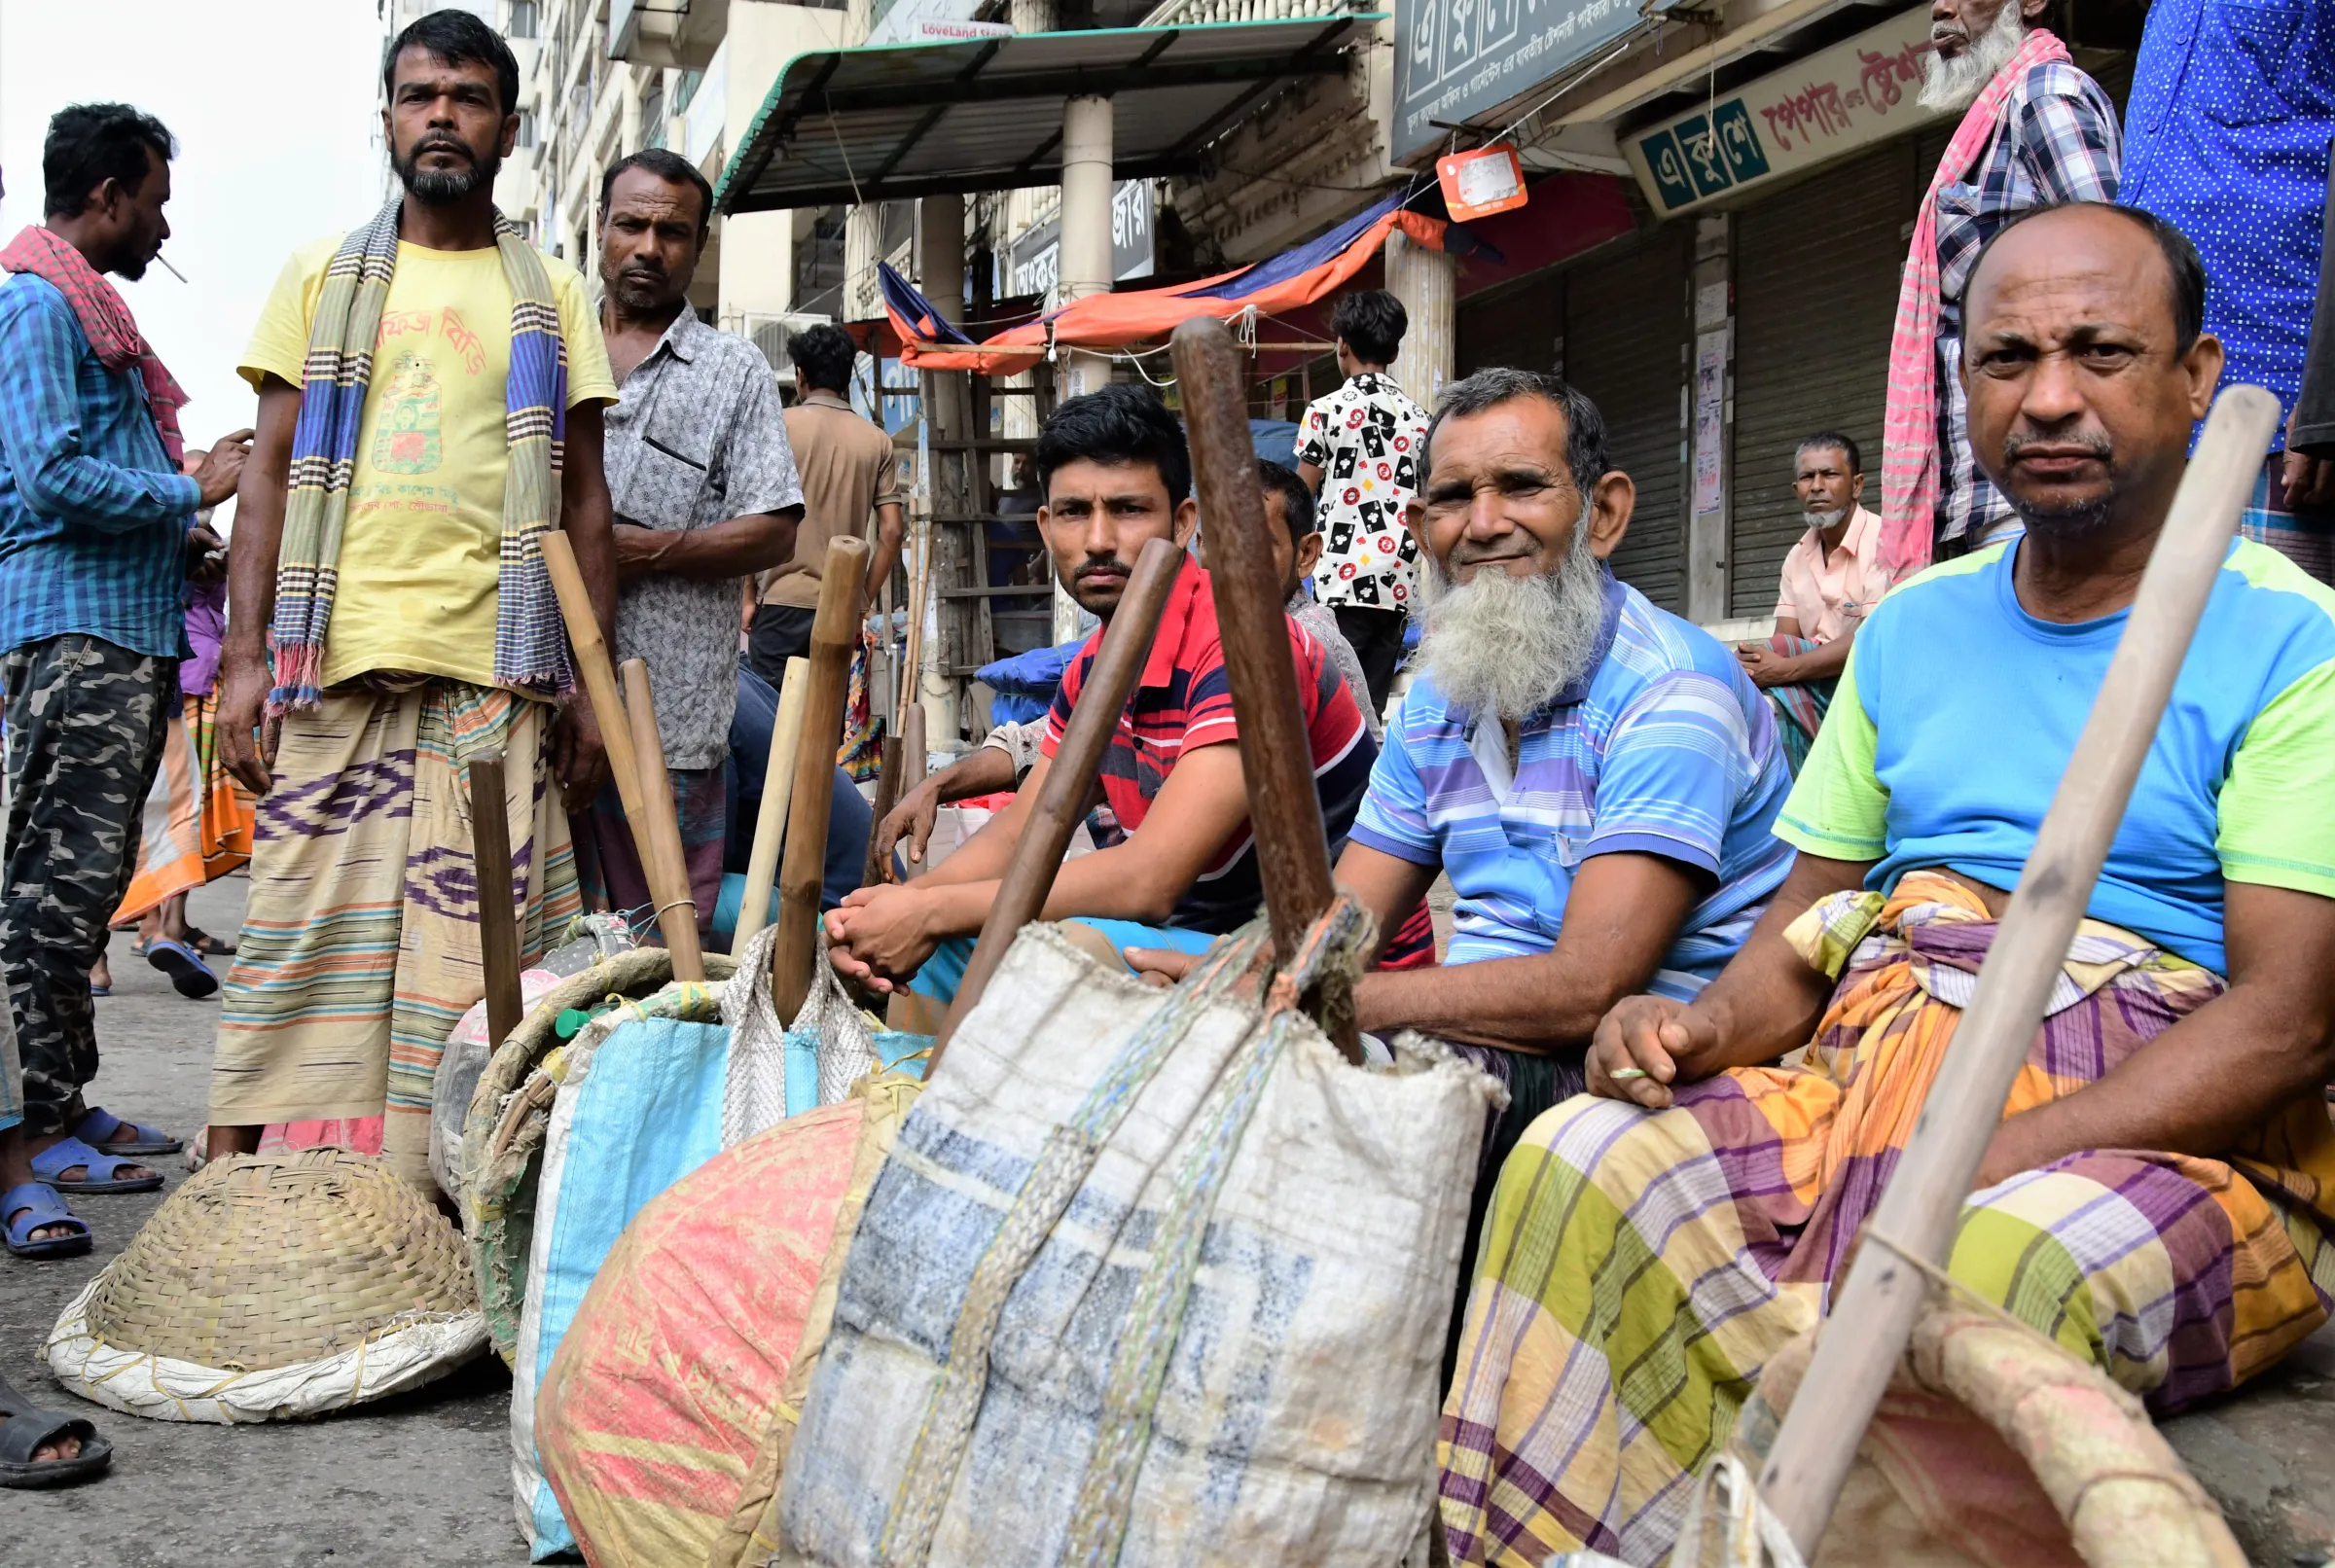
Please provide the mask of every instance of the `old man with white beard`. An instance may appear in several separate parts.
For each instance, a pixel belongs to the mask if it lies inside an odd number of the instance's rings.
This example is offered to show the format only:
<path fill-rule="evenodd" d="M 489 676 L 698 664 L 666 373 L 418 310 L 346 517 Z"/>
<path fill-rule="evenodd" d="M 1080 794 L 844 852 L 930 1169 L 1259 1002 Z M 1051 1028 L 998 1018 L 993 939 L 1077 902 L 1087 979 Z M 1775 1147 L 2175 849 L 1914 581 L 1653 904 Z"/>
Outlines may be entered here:
<path fill-rule="evenodd" d="M 2039 23 L 2053 0 L 1932 0 L 1931 52 L 1923 57 L 1922 106 L 1962 113 L 1917 215 L 1901 281 L 1892 343 L 1885 425 L 1881 565 L 1899 582 L 1938 559 L 1952 558 L 2022 531 L 2014 509 L 1975 463 L 1968 439 L 1967 400 L 1958 377 L 1962 340 L 1960 299 L 1981 247 L 2026 211 L 2064 203 L 2115 200 L 2120 177 L 2121 138 L 2113 104 L 2099 84 L 2072 63 L 2066 45 Z"/>
<path fill-rule="evenodd" d="M 1362 1028 L 1384 1035 L 1406 1027 L 1459 1043 L 1511 1088 L 1511 1102 L 1489 1136 L 1468 1244 L 1470 1263 L 1491 1176 L 1533 1117 L 1583 1088 L 1582 1057 L 1599 1019 L 1620 999 L 1642 990 L 1690 1000 L 1732 957 L 1793 861 L 1770 826 L 1791 783 L 1771 712 L 1729 648 L 1613 578 L 1603 565 L 1631 522 L 1634 485 L 1609 463 L 1600 414 L 1589 399 L 1553 375 L 1499 368 L 1447 387 L 1427 433 L 1424 488 L 1407 516 L 1419 547 L 1426 623 L 1419 676 L 1392 720 L 1336 874 L 1392 931 L 1442 871 L 1455 889 L 1455 932 L 1442 968 L 1364 974 L 1355 994 Z"/>

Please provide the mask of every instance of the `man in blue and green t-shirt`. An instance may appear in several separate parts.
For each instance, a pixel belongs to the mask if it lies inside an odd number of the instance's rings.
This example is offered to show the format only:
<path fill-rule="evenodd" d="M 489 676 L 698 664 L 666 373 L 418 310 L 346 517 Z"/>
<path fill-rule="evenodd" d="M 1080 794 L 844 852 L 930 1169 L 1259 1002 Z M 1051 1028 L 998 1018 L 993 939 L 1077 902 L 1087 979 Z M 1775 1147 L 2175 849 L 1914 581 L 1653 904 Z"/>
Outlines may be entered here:
<path fill-rule="evenodd" d="M 2201 330 L 2206 276 L 2192 245 L 2161 219 L 2081 203 L 2039 212 L 2004 228 L 1975 263 L 1965 294 L 1962 374 L 1975 460 L 2026 521 L 2026 535 L 1934 568 L 1892 590 L 1860 631 L 1825 724 L 1775 828 L 1800 857 L 1738 956 L 1690 1003 L 1656 994 L 1626 1000 L 1600 1023 L 1587 1063 L 1591 1093 L 1542 1118 L 1502 1171 L 1444 1425 L 1442 1498 L 1455 1560 L 1534 1561 L 1584 1543 L 1639 1561 L 1666 1555 L 1712 1432 L 1724 1434 L 1769 1355 L 1815 1322 L 1920 1115 L 2108 667 L 2223 364 L 2219 344 Z M 2335 594 L 2263 545 L 2231 546 L 2127 812 L 1961 1218 L 1948 1268 L 1959 1284 L 2028 1321 L 2164 1412 L 2252 1376 L 2326 1320 L 2335 1257 L 2335 1136 L 2321 1093 L 2335 1057 Z"/>

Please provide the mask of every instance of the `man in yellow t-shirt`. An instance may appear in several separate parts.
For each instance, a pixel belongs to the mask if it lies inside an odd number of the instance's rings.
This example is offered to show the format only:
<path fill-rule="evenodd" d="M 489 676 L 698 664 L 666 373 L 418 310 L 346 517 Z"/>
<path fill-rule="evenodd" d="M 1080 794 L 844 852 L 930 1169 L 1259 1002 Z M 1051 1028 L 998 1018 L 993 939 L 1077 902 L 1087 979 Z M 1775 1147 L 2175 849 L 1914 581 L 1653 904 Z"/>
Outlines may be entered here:
<path fill-rule="evenodd" d="M 261 795 L 246 927 L 224 994 L 207 1150 L 251 1151 L 269 1123 L 326 1123 L 320 1140 L 381 1155 L 425 1188 L 433 1079 L 448 1032 L 483 992 L 468 760 L 488 749 L 507 755 L 505 813 L 515 862 L 485 891 L 520 903 L 521 955 L 531 962 L 580 907 L 563 800 L 588 801 L 604 772 L 590 706 L 558 703 L 565 651 L 551 614 L 535 530 L 564 526 L 609 637 L 616 588 L 600 418 L 616 395 L 598 324 L 576 271 L 517 240 L 491 205 L 492 176 L 517 136 L 517 66 L 505 41 L 471 14 L 449 8 L 413 23 L 387 52 L 384 130 L 404 195 L 364 229 L 295 251 L 265 308 L 239 370 L 260 394 L 259 429 L 230 557 L 234 618 L 223 652 L 219 733 L 227 764 Z M 368 369 L 360 325 L 378 307 Z M 346 508 L 336 539 L 331 502 Z"/>

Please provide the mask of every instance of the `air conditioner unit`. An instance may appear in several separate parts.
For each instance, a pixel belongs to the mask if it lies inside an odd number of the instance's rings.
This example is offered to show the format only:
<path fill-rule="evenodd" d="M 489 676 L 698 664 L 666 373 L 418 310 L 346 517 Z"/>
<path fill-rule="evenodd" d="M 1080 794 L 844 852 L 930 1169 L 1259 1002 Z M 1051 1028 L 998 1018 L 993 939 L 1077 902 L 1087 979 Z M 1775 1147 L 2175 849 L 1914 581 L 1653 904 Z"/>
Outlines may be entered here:
<path fill-rule="evenodd" d="M 792 337 L 814 326 L 831 324 L 831 316 L 815 313 L 788 312 L 776 314 L 746 313 L 743 318 L 742 331 L 762 353 L 778 378 L 783 381 L 791 377 L 794 369 L 788 347 Z"/>

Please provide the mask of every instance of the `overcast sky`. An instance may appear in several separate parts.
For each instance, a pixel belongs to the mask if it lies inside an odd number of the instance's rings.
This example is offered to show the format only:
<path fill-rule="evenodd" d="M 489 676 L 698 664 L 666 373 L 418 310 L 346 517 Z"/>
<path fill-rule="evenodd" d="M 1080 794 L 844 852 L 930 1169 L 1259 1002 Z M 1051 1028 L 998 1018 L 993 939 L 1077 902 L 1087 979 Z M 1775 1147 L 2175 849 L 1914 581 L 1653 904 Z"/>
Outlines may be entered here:
<path fill-rule="evenodd" d="M 50 115 L 70 102 L 120 99 L 159 116 L 180 142 L 167 216 L 174 232 L 162 253 L 191 280 L 184 285 L 157 265 L 136 284 L 115 278 L 151 341 L 193 399 L 181 416 L 191 445 L 251 422 L 256 400 L 233 370 L 270 287 L 291 249 L 304 240 L 355 226 L 380 200 L 376 69 L 382 33 L 372 0 L 0 0 L 0 241 L 42 217 L 41 147 Z"/>

